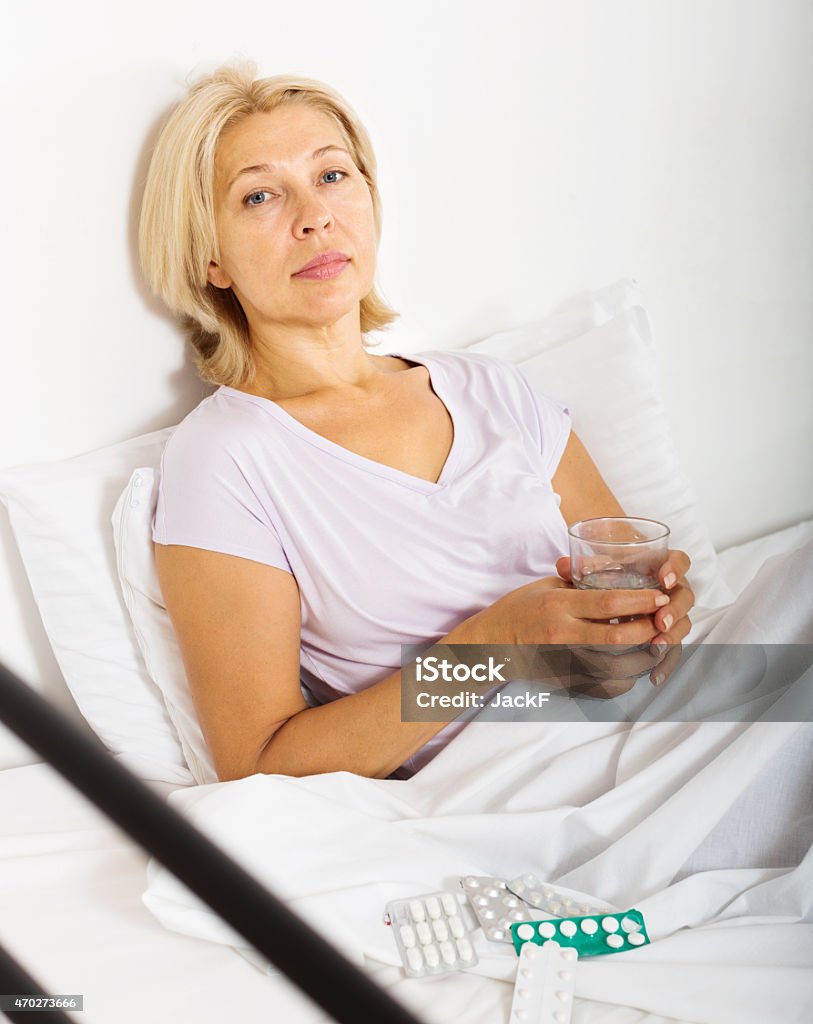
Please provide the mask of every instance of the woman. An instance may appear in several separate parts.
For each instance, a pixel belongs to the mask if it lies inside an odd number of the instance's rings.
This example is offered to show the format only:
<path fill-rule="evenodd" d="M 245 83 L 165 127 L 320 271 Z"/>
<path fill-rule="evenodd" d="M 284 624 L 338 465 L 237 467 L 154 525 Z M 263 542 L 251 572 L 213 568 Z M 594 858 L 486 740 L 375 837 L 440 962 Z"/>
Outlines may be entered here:
<path fill-rule="evenodd" d="M 186 416 L 164 449 L 153 535 L 161 591 L 179 643 L 200 723 L 222 781 L 261 772 L 298 776 L 343 770 L 378 778 L 407 777 L 424 765 L 466 724 L 401 722 L 400 645 L 418 643 L 637 644 L 664 640 L 668 654 L 618 654 L 619 679 L 669 667 L 691 625 L 687 613 L 695 600 L 684 576 L 691 562 L 683 551 L 671 551 L 659 575 L 672 600 L 661 610 L 658 591 L 579 592 L 569 581 L 566 524 L 591 516 L 624 514 L 575 433 L 566 406 L 533 392 L 518 367 L 481 354 L 435 351 L 410 357 L 373 355 L 366 335 L 397 318 L 373 287 L 382 217 L 372 145 L 354 110 L 331 88 L 312 79 L 256 78 L 250 62 L 221 69 L 195 84 L 169 117 L 157 142 L 146 182 L 139 237 L 143 271 L 150 285 L 191 327 L 198 373 L 219 388 Z M 638 619 L 611 625 L 609 620 L 630 614 Z"/>

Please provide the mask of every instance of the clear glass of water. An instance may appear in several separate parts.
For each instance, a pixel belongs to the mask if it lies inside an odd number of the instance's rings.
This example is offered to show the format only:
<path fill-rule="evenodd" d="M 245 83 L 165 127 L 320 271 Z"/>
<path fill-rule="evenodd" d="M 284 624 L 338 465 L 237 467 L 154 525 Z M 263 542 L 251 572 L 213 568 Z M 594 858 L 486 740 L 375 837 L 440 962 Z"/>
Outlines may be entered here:
<path fill-rule="evenodd" d="M 568 528 L 572 585 L 579 589 L 663 589 L 657 572 L 668 559 L 670 528 L 663 523 L 650 519 L 635 517 L 599 517 L 579 521 Z M 610 622 L 634 621 L 639 616 L 627 616 Z"/>

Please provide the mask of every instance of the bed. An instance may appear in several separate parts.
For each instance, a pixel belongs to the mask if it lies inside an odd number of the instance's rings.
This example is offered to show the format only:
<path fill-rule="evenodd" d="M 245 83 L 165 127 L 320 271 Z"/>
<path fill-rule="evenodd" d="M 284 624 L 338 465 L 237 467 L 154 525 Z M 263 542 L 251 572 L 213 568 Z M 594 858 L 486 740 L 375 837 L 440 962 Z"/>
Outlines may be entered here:
<path fill-rule="evenodd" d="M 467 872 L 508 876 L 534 867 L 566 886 L 646 911 L 653 943 L 637 951 L 579 962 L 572 1019 L 577 1024 L 803 1022 L 813 1018 L 813 823 L 811 726 L 806 722 L 647 723 L 623 733 L 618 723 L 595 723 L 590 734 L 489 722 L 469 727 L 413 780 L 368 780 L 342 772 L 301 779 L 260 775 L 224 784 L 213 779 L 172 662 L 171 639 L 156 618 L 156 596 L 144 539 L 150 467 L 170 429 L 59 466 L 24 468 L 0 478 L 0 488 L 52 646 L 80 711 L 114 757 L 268 884 L 384 987 L 426 1021 L 508 1022 L 516 965 L 514 950 L 478 937 L 479 964 L 471 970 L 421 979 L 406 978 L 382 917 L 384 901 L 453 885 Z M 83 993 L 85 1022 L 155 1020 L 316 1022 L 330 1018 L 250 949 L 44 762 L 0 771 L 0 941 L 49 993 Z M 813 519 L 720 553 L 714 551 L 685 491 L 653 494 L 650 473 L 647 509 L 677 527 L 675 545 L 698 555 L 693 586 L 701 597 L 689 642 L 807 646 L 813 643 Z M 480 347 L 517 360 L 568 398 L 569 360 L 581 368 L 592 347 L 629 377 L 643 362 L 623 346 L 640 343 L 645 322 L 634 282 L 624 281 L 590 297 L 570 319 L 489 338 Z M 634 510 L 641 465 L 616 466 L 602 450 L 597 425 L 584 414 L 579 430 L 628 513 Z M 64 484 L 58 522 L 44 523 L 60 480 Z M 88 504 L 103 522 L 100 538 L 88 539 Z M 101 574 L 115 578 L 104 606 Z M 636 415 L 652 414 L 652 401 L 635 402 Z"/>

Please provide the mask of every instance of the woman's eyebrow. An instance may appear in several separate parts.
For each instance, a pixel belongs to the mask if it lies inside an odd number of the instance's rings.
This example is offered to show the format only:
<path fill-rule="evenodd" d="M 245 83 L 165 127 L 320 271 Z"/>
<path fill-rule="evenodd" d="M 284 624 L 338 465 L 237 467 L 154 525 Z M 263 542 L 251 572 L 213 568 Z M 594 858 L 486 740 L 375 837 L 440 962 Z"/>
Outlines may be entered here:
<path fill-rule="evenodd" d="M 257 172 L 269 172 L 275 169 L 277 165 L 273 163 L 264 163 L 249 166 L 242 169 L 234 176 L 228 186 L 229 191 L 237 180 L 241 177 L 247 174 Z M 316 159 L 331 150 L 339 150 L 349 154 L 349 151 L 344 147 L 339 146 L 335 144 L 329 144 L 315 150 L 311 156 L 312 160 Z"/>

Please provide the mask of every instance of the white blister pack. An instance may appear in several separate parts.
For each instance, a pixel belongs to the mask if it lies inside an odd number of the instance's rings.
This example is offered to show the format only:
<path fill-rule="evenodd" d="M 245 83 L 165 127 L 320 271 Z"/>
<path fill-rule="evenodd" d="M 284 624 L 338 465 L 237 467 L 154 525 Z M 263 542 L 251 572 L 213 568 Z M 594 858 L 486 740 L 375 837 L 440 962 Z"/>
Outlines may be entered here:
<path fill-rule="evenodd" d="M 520 948 L 516 978 L 510 1015 L 510 1024 L 567 1024 L 571 1018 L 575 986 L 575 972 L 579 956 L 575 949 L 560 946 L 554 942 L 548 942 L 543 947 L 527 941 Z"/>
<path fill-rule="evenodd" d="M 472 942 L 472 934 L 456 893 L 445 891 L 438 891 L 427 895 L 390 901 L 386 904 L 384 920 L 390 924 L 407 976 L 419 977 L 466 969 L 478 963 L 478 957 Z"/>
<path fill-rule="evenodd" d="M 592 896 L 588 896 L 575 890 L 541 881 L 538 877 L 532 874 L 525 874 L 507 881 L 506 886 L 511 893 L 519 897 L 525 902 L 554 916 L 566 917 L 620 912 L 619 908 L 605 901 Z"/>
<path fill-rule="evenodd" d="M 526 904 L 522 899 L 508 890 L 505 879 L 489 876 L 469 876 L 461 877 L 460 883 L 479 922 L 487 938 L 493 941 L 513 942 L 510 927 L 512 923 L 536 919 L 537 914 L 534 909 Z"/>
<path fill-rule="evenodd" d="M 493 876 L 463 876 L 460 883 L 487 938 L 499 942 L 512 942 L 510 926 L 518 922 L 537 920 L 539 908 L 554 916 L 564 917 L 591 914 L 611 913 L 618 910 L 613 905 L 570 889 L 541 882 L 536 875 L 526 874 L 509 881 Z"/>

